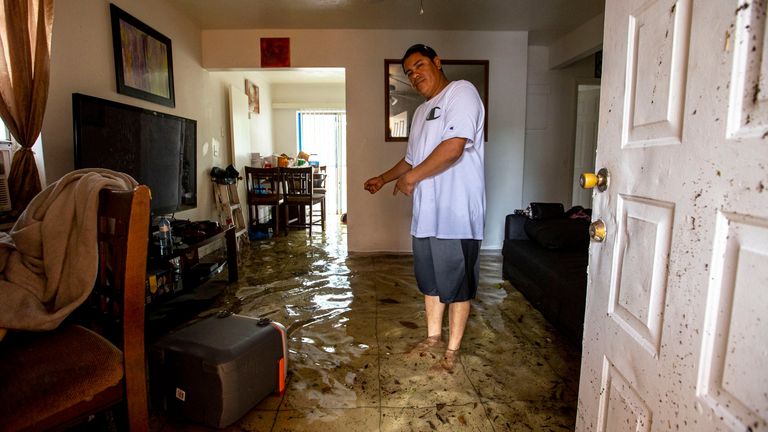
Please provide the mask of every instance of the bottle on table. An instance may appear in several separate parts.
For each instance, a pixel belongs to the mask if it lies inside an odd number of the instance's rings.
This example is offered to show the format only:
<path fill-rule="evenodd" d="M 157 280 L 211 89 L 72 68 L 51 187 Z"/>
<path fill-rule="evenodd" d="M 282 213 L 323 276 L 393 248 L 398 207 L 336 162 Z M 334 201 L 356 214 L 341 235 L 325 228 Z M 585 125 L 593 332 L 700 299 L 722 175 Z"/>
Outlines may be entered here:
<path fill-rule="evenodd" d="M 173 245 L 172 235 L 170 222 L 165 216 L 161 216 L 158 223 L 158 229 L 159 251 L 161 256 L 168 255 L 172 253 Z"/>

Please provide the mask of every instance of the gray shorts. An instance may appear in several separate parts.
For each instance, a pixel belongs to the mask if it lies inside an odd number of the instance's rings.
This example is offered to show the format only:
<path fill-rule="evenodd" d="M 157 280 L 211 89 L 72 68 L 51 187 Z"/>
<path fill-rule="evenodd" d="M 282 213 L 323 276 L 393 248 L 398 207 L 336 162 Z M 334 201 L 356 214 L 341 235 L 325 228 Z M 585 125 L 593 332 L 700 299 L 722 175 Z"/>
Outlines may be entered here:
<path fill-rule="evenodd" d="M 475 298 L 479 276 L 479 252 L 481 241 L 470 239 L 439 239 L 434 237 L 422 238 L 412 237 L 415 275 L 419 289 L 423 294 L 430 296 L 439 296 L 441 303 L 450 303 L 466 301 Z"/>

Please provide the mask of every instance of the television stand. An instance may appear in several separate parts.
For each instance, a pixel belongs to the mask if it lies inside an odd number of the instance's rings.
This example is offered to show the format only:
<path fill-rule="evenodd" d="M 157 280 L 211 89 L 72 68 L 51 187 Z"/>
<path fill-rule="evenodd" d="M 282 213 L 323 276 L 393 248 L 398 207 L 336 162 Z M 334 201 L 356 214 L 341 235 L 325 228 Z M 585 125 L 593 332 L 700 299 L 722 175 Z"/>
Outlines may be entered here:
<path fill-rule="evenodd" d="M 229 283 L 237 282 L 238 276 L 236 233 L 235 227 L 229 227 L 196 239 L 183 242 L 181 247 L 174 247 L 173 252 L 167 255 L 159 256 L 159 248 L 151 244 L 148 260 L 145 298 L 147 321 L 147 335 L 159 335 L 191 318 L 191 316 L 211 306 L 213 300 L 221 294 Z M 215 252 L 203 257 L 199 257 L 199 249 L 223 239 L 225 255 Z M 212 278 L 226 269 L 227 273 L 227 282 Z"/>

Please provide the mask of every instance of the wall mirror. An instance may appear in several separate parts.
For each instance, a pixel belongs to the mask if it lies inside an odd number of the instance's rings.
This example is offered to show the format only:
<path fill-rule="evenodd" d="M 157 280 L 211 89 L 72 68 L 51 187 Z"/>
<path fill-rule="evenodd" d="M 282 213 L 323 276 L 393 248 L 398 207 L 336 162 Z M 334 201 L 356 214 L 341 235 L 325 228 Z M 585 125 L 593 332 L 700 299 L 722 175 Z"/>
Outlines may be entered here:
<path fill-rule="evenodd" d="M 411 118 L 416 109 L 425 99 L 412 87 L 401 66 L 399 59 L 385 59 L 385 141 L 408 141 Z M 489 60 L 441 60 L 442 66 L 447 77 L 450 81 L 464 79 L 474 84 L 483 102 L 485 113 L 484 135 L 487 142 L 488 138 L 488 92 Z"/>

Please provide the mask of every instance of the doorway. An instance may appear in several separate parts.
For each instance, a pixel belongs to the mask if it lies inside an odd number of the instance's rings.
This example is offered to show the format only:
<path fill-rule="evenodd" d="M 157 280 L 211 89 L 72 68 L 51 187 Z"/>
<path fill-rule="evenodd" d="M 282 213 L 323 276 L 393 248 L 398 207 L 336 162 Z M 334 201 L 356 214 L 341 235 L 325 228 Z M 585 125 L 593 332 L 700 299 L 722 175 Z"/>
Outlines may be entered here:
<path fill-rule="evenodd" d="M 295 159 L 302 150 L 310 154 L 310 160 L 325 166 L 329 177 L 326 181 L 326 227 L 338 225 L 340 218 L 336 216 L 346 211 L 346 73 L 343 68 L 301 68 L 286 70 L 263 70 L 247 72 L 246 77 L 259 86 L 261 112 L 250 119 L 251 141 L 250 152 L 260 152 L 262 156 L 284 154 Z"/>
<path fill-rule="evenodd" d="M 576 123 L 574 143 L 572 191 L 572 206 L 581 206 L 585 208 L 592 208 L 592 190 L 580 188 L 579 178 L 582 173 L 590 173 L 595 172 L 595 163 L 597 140 L 600 88 L 600 84 L 577 84 L 577 104 Z"/>

